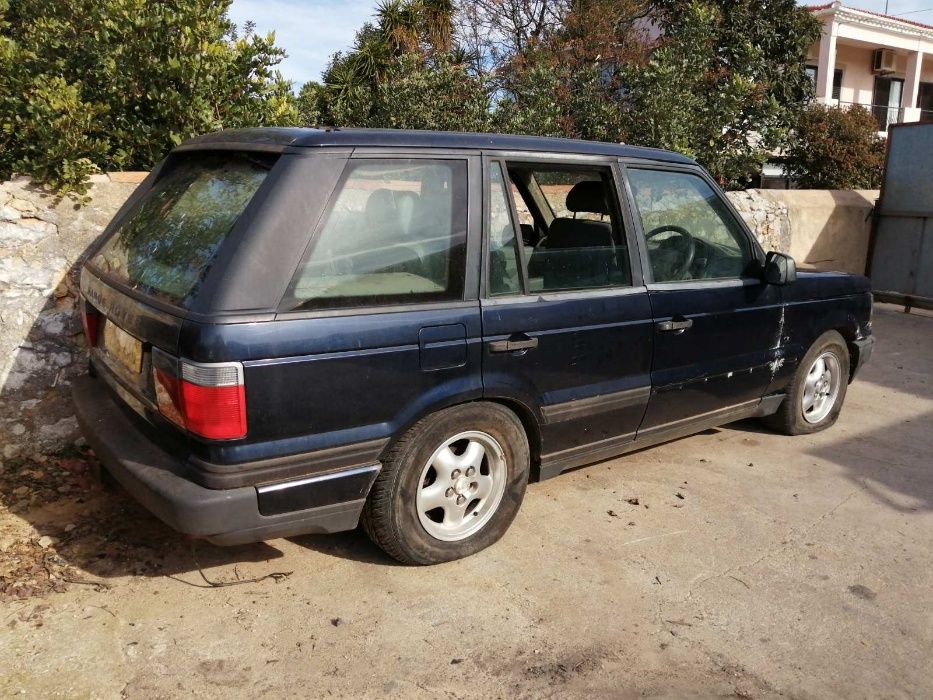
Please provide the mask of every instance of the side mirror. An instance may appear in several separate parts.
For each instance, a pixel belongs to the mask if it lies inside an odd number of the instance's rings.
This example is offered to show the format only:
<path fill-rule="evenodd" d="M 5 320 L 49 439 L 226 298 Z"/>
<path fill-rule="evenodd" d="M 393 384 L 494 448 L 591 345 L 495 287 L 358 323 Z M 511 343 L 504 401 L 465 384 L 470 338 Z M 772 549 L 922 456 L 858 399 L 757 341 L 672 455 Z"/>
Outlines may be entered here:
<path fill-rule="evenodd" d="M 767 283 L 777 285 L 785 285 L 796 281 L 796 264 L 793 258 L 788 255 L 781 253 L 772 251 L 767 254 L 764 269 L 764 278 Z"/>

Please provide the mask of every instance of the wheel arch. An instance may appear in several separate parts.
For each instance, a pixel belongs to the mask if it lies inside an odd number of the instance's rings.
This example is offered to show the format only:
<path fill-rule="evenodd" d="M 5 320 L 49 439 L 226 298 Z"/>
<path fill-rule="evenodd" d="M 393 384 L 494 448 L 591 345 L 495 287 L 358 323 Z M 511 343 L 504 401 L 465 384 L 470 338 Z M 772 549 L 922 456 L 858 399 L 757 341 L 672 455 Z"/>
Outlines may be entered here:
<path fill-rule="evenodd" d="M 523 428 L 528 441 L 531 465 L 534 470 L 540 462 L 542 447 L 542 432 L 540 426 L 540 418 L 527 402 L 512 396 L 487 396 L 479 397 L 462 395 L 457 397 L 449 397 L 445 400 L 433 403 L 411 415 L 395 430 L 380 454 L 381 460 L 390 452 L 401 437 L 407 433 L 415 424 L 434 413 L 458 406 L 479 403 L 496 404 L 509 410 L 516 416 Z"/>
<path fill-rule="evenodd" d="M 829 329 L 837 332 L 843 338 L 848 353 L 849 369 L 848 383 L 853 382 L 855 371 L 858 366 L 859 356 L 859 349 L 855 341 L 857 339 L 859 327 L 854 318 L 850 316 L 845 323 L 837 324 L 833 328 Z"/>

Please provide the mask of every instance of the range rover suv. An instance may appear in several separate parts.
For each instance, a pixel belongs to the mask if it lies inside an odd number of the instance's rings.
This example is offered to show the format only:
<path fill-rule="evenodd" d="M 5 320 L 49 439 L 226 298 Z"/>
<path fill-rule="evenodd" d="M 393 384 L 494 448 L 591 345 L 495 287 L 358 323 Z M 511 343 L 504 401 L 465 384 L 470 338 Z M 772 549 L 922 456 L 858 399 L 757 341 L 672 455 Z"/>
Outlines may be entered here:
<path fill-rule="evenodd" d="M 228 131 L 196 138 L 173 150 L 118 212 L 81 272 L 82 313 L 90 350 L 90 373 L 73 384 L 80 425 L 106 472 L 158 517 L 179 531 L 224 545 L 363 527 L 379 546 L 402 562 L 428 564 L 464 557 L 490 545 L 504 534 L 522 502 L 529 479 L 546 479 L 572 468 L 740 419 L 759 416 L 788 435 L 818 431 L 836 422 L 850 381 L 872 353 L 871 300 L 867 279 L 841 273 L 797 271 L 789 256 L 765 252 L 705 171 L 687 157 L 659 150 L 561 139 L 387 130 L 257 129 Z"/>

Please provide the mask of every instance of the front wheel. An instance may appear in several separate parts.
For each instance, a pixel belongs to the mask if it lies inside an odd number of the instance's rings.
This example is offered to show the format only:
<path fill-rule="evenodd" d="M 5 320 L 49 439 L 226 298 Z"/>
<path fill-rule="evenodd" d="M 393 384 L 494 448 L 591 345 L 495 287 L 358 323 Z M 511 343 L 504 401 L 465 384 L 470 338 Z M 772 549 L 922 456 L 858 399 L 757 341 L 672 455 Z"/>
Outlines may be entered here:
<path fill-rule="evenodd" d="M 789 435 L 807 434 L 824 430 L 835 423 L 841 411 L 849 380 L 849 354 L 845 341 L 837 331 L 829 331 L 818 338 L 802 360 L 788 388 L 787 394 L 778 411 L 766 419 L 767 424 L 774 429 Z"/>
<path fill-rule="evenodd" d="M 477 402 L 449 408 L 427 417 L 415 425 L 393 446 L 373 487 L 363 512 L 362 524 L 369 537 L 392 557 L 409 564 L 434 564 L 468 556 L 496 542 L 508 528 L 520 507 L 528 480 L 530 459 L 526 434 L 516 415 L 499 404 Z"/>

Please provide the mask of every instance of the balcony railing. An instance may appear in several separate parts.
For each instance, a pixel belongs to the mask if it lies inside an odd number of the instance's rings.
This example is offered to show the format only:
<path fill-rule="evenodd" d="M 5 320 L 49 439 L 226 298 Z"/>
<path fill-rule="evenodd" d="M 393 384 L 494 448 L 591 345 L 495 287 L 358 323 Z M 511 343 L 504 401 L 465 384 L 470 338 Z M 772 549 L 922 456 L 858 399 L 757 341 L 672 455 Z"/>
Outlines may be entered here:
<path fill-rule="evenodd" d="M 887 105 L 879 105 L 840 101 L 839 99 L 838 105 L 843 108 L 850 108 L 854 106 L 859 106 L 870 111 L 878 125 L 879 132 L 887 132 L 890 126 L 904 121 L 904 109 L 899 107 L 891 107 Z"/>
<path fill-rule="evenodd" d="M 891 125 L 903 122 L 904 112 L 903 108 L 894 108 L 883 105 L 871 105 L 871 112 L 879 126 L 879 131 L 886 132 Z"/>

